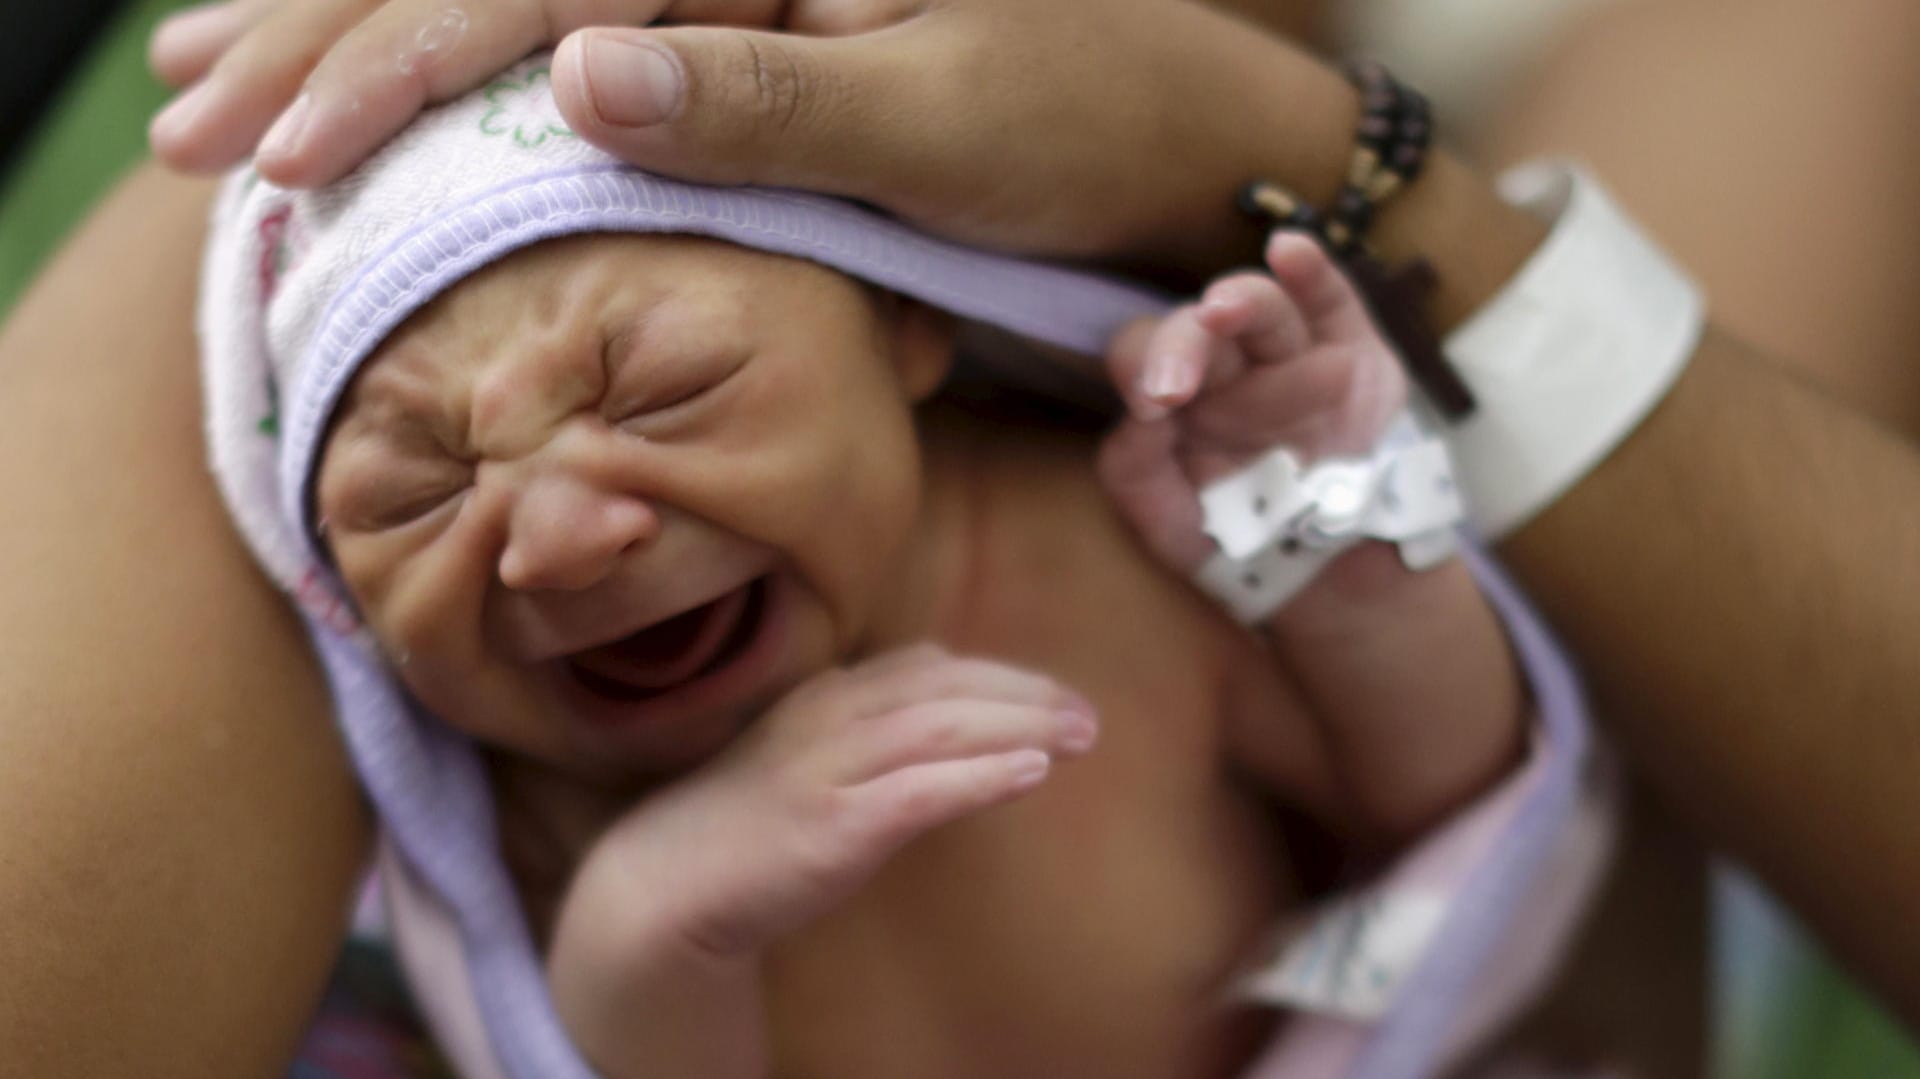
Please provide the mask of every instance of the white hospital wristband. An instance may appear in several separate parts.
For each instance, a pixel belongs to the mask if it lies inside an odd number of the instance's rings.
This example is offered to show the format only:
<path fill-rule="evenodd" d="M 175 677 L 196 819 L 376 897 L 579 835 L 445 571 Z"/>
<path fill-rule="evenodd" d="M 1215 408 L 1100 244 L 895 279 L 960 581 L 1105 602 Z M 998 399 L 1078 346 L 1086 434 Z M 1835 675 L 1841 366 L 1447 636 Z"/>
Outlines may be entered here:
<path fill-rule="evenodd" d="M 1454 528 L 1464 515 L 1447 450 L 1442 441 L 1427 432 L 1410 410 L 1404 410 L 1391 421 L 1367 456 L 1329 459 L 1307 466 L 1287 447 L 1276 447 L 1234 474 L 1214 480 L 1200 493 L 1204 529 L 1220 548 L 1195 574 L 1195 583 L 1246 625 L 1262 623 L 1344 551 L 1368 538 L 1397 543 L 1403 563 L 1413 570 L 1431 569 L 1455 551 Z"/>
<path fill-rule="evenodd" d="M 1519 168 L 1500 179 L 1504 198 L 1554 222 L 1549 237 L 1505 289 L 1447 338 L 1443 349 L 1476 398 L 1477 409 L 1466 421 L 1443 431 L 1465 496 L 1468 517 L 1481 535 L 1496 539 L 1519 527 L 1580 480 L 1635 428 L 1671 387 L 1697 346 L 1706 316 L 1700 290 L 1619 210 L 1592 176 L 1566 163 L 1542 163 Z"/>

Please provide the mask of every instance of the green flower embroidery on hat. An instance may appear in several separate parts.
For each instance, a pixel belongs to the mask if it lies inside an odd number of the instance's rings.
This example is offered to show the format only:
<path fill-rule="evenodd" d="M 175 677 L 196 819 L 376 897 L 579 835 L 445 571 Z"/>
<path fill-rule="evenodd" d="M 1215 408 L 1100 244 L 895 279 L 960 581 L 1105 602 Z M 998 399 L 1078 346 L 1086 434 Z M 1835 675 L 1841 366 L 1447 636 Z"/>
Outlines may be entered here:
<path fill-rule="evenodd" d="M 488 85 L 482 93 L 489 106 L 479 121 L 479 131 L 489 136 L 510 137 L 517 146 L 526 149 L 538 148 L 550 138 L 577 138 L 575 134 L 558 115 L 551 96 L 543 87 L 549 82 L 549 68 L 542 66 L 529 70 L 522 81 L 505 76 Z"/>
<path fill-rule="evenodd" d="M 257 422 L 256 426 L 259 433 L 270 439 L 277 440 L 280 434 L 279 423 L 279 405 L 277 387 L 277 381 L 269 370 L 265 383 L 268 405 L 267 411 Z"/>

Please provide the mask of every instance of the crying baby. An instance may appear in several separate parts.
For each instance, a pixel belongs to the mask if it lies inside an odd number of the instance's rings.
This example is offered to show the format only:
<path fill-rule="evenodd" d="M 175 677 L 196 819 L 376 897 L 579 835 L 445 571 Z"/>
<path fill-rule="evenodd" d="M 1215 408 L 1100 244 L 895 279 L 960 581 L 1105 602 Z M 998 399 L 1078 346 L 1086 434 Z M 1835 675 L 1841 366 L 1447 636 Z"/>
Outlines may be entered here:
<path fill-rule="evenodd" d="M 522 248 L 458 282 L 384 339 L 346 389 L 329 427 L 313 493 L 332 560 L 395 675 L 424 710 L 485 746 L 501 848 L 541 955 L 557 1013 L 586 1058 L 604 1075 L 1161 1078 L 1240 1075 L 1280 1020 L 1228 992 L 1269 930 L 1335 879 L 1404 844 L 1488 788 L 1520 758 L 1525 701 L 1500 625 L 1458 561 L 1415 574 L 1377 542 L 1349 550 L 1254 633 L 1226 618 L 1142 537 L 1193 524 L 1198 511 L 1108 489 L 1135 481 L 1088 433 L 1026 424 L 939 392 L 954 357 L 953 320 L 942 312 L 804 260 L 686 235 L 591 234 Z M 1334 442 L 1367 445 L 1408 392 L 1392 354 L 1365 320 L 1302 322 L 1300 290 L 1348 288 L 1317 249 L 1291 279 L 1250 282 L 1244 328 L 1209 346 L 1334 367 L 1335 385 L 1302 421 Z"/>

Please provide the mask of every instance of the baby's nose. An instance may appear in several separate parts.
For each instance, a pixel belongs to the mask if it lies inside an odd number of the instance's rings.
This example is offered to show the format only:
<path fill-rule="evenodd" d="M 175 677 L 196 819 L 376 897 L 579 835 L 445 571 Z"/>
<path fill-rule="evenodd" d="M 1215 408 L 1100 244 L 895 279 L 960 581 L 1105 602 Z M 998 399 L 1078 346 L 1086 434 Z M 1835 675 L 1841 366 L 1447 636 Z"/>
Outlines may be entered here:
<path fill-rule="evenodd" d="M 646 502 L 627 493 L 599 488 L 572 474 L 556 473 L 535 478 L 519 491 L 512 510 L 506 545 L 499 559 L 498 571 L 501 582 L 511 589 L 580 591 L 607 578 L 627 550 L 656 536 L 660 527 L 658 515 Z"/>

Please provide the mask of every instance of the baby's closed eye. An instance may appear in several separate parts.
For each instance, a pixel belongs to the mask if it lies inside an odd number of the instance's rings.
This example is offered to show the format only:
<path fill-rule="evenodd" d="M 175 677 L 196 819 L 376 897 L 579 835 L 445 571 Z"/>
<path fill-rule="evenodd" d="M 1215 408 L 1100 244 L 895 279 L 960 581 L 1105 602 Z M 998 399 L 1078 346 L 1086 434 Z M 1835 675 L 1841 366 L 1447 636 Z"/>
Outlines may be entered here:
<path fill-rule="evenodd" d="M 608 340 L 606 355 L 608 387 L 601 411 L 609 423 L 630 429 L 692 403 L 723 384 L 744 368 L 751 356 L 751 347 L 743 340 L 725 340 L 735 335 L 714 333 L 694 347 L 683 341 L 664 341 L 658 326 L 651 326 L 638 333 L 619 333 Z"/>
<path fill-rule="evenodd" d="M 411 524 L 452 503 L 473 481 L 473 467 L 461 461 L 364 453 L 323 479 L 320 505 L 332 528 L 361 532 L 381 532 Z"/>

